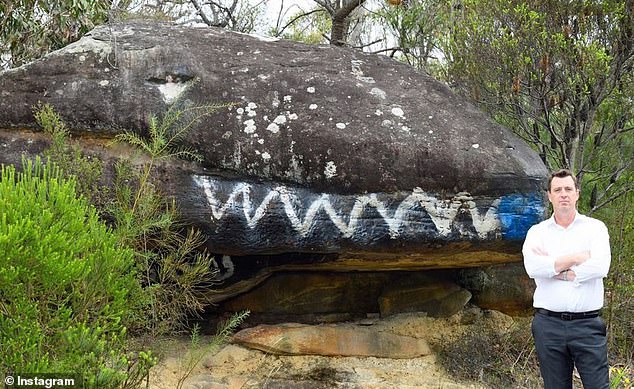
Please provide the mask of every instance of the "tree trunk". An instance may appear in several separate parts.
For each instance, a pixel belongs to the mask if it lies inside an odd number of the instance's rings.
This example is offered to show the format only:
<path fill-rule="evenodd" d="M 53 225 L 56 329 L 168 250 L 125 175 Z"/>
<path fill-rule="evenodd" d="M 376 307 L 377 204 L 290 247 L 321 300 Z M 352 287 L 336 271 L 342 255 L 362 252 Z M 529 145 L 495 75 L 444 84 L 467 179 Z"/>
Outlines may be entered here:
<path fill-rule="evenodd" d="M 348 17 L 354 10 L 365 2 L 365 0 L 352 0 L 346 3 L 333 14 L 332 15 L 332 27 L 330 44 L 338 46 L 342 46 L 346 44 L 346 40 L 348 24 Z"/>

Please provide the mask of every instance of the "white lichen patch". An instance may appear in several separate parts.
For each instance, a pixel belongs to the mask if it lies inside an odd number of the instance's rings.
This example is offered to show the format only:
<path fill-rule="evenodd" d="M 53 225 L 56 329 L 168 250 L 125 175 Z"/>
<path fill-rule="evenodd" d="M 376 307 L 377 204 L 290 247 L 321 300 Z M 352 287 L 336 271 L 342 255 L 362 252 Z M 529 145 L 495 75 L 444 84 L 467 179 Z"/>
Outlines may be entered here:
<path fill-rule="evenodd" d="M 431 116 L 428 116 L 429 121 L 430 120 L 433 119 L 433 116 L 429 115 Z"/>
<path fill-rule="evenodd" d="M 222 136 L 223 139 L 229 139 L 232 135 L 231 131 L 226 131 Z"/>
<path fill-rule="evenodd" d="M 298 115 L 295 113 L 289 113 L 288 116 L 289 120 L 294 120 L 298 119 Z"/>
<path fill-rule="evenodd" d="M 261 156 L 265 162 L 267 162 L 271 159 L 271 155 L 267 152 L 263 152 L 261 155 Z"/>
<path fill-rule="evenodd" d="M 429 134 L 433 134 L 433 130 L 429 130 L 428 132 Z"/>
<path fill-rule="evenodd" d="M 409 132 L 411 130 L 410 127 L 406 126 L 403 126 L 401 127 L 403 131 Z"/>
<path fill-rule="evenodd" d="M 336 123 L 336 127 L 340 129 L 344 129 L 346 128 L 346 124 L 341 122 L 337 122 L 339 123 Z"/>
<path fill-rule="evenodd" d="M 403 118 L 404 116 L 404 111 L 399 107 L 395 107 L 391 109 L 391 113 L 395 116 Z"/>
<path fill-rule="evenodd" d="M 290 95 L 286 95 L 283 97 L 283 101 L 286 102 L 291 102 L 292 98 L 292 96 Z"/>
<path fill-rule="evenodd" d="M 311 86 L 312 87 L 308 87 L 306 90 L 307 92 L 313 94 L 311 93 L 315 93 L 315 88 Z"/>
<path fill-rule="evenodd" d="M 279 132 L 280 128 L 279 128 L 278 124 L 274 123 L 270 123 L 267 127 L 266 130 L 271 131 L 269 132 L 275 133 L 275 134 Z"/>
<path fill-rule="evenodd" d="M 85 55 L 80 55 L 78 59 L 79 59 L 79 62 L 85 62 L 86 58 Z"/>
<path fill-rule="evenodd" d="M 256 131 L 256 127 L 255 122 L 253 119 L 249 119 L 249 120 L 244 121 L 245 129 L 244 127 L 244 132 L 248 134 L 252 134 Z"/>
<path fill-rule="evenodd" d="M 383 111 L 379 109 L 375 110 L 374 114 L 377 116 L 381 116 L 383 115 Z"/>
<path fill-rule="evenodd" d="M 249 117 L 254 117 L 258 114 L 256 112 L 257 104 L 252 102 L 249 102 L 246 107 L 244 111 L 247 115 Z"/>
<path fill-rule="evenodd" d="M 364 75 L 363 71 L 361 70 L 361 66 L 364 62 L 360 60 L 351 60 L 352 68 L 351 72 L 355 77 L 357 79 L 360 81 L 367 83 L 375 83 L 375 81 L 372 77 L 368 77 Z"/>
<path fill-rule="evenodd" d="M 473 143 L 471 147 L 475 149 L 477 149 L 481 146 L 477 143 L 474 144 Z"/>
<path fill-rule="evenodd" d="M 393 123 L 392 121 L 388 119 L 385 119 L 383 120 L 381 125 L 384 127 L 390 127 L 394 124 Z"/>
<path fill-rule="evenodd" d="M 287 118 L 283 115 L 278 115 L 273 121 L 273 123 L 278 124 L 282 124 L 286 123 Z"/>
<path fill-rule="evenodd" d="M 371 89 L 370 94 L 380 98 L 384 100 L 388 98 L 387 97 L 386 92 L 381 89 L 375 87 Z"/>
<path fill-rule="evenodd" d="M 280 105 L 279 95 L 277 91 L 273 91 L 272 105 L 275 109 L 276 108 Z"/>
<path fill-rule="evenodd" d="M 265 81 L 269 79 L 270 77 L 270 75 L 259 74 L 258 77 L 261 81 Z"/>
<path fill-rule="evenodd" d="M 324 172 L 324 176 L 328 179 L 329 179 L 336 176 L 337 174 L 337 167 L 334 162 L 335 161 L 328 161 L 325 167 Z"/>
<path fill-rule="evenodd" d="M 264 139 L 258 139 L 257 141 L 260 145 L 264 144 L 265 140 L 264 142 Z"/>
<path fill-rule="evenodd" d="M 107 86 L 108 84 L 109 86 L 109 81 L 107 80 L 103 80 L 99 82 L 99 85 L 103 87 Z"/>
<path fill-rule="evenodd" d="M 310 110 L 314 110 L 318 108 L 318 105 L 316 104 L 310 104 L 309 107 Z"/>

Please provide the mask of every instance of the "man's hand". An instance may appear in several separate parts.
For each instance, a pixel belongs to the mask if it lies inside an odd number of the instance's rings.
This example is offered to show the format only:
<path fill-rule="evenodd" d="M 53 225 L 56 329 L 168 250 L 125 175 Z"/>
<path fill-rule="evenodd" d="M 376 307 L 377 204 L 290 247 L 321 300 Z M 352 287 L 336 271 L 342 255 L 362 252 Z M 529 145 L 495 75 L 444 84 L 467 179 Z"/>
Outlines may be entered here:
<path fill-rule="evenodd" d="M 567 269 L 552 277 L 558 280 L 567 281 L 574 281 L 576 277 L 576 273 L 572 270 L 571 269 Z"/>

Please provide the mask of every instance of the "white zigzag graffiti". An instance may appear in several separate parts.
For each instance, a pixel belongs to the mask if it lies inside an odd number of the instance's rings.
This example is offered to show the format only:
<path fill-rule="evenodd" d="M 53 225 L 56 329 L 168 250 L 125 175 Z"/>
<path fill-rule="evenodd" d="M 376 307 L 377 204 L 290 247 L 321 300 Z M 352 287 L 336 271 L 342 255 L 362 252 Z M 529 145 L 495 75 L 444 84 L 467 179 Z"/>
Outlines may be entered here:
<path fill-rule="evenodd" d="M 253 229 L 264 216 L 270 204 L 276 200 L 284 204 L 284 210 L 294 229 L 302 236 L 307 235 L 319 211 L 323 209 L 330 219 L 346 238 L 352 237 L 365 207 L 373 207 L 387 223 L 391 238 L 398 238 L 401 226 L 408 222 L 404 218 L 408 211 L 419 205 L 428 213 L 439 234 L 446 236 L 451 233 L 453 223 L 460 209 L 465 209 L 470 213 L 473 225 L 480 238 L 485 238 L 487 234 L 498 230 L 500 226 L 497 216 L 497 209 L 501 199 L 495 200 L 483 215 L 481 214 L 471 196 L 465 192 L 459 193 L 450 200 L 441 200 L 426 193 L 421 188 L 415 188 L 399 205 L 392 215 L 384 203 L 378 199 L 376 193 L 358 196 L 349 214 L 348 222 L 335 210 L 329 199 L 330 194 L 323 194 L 308 207 L 303 220 L 299 217 L 293 204 L 297 204 L 296 198 L 286 186 L 279 186 L 272 189 L 251 215 L 253 204 L 251 200 L 251 184 L 239 183 L 235 185 L 226 202 L 222 203 L 216 197 L 217 188 L 216 180 L 206 176 L 194 176 L 194 181 L 203 189 L 212 213 L 212 219 L 220 220 L 229 209 L 242 208 L 247 225 Z M 237 200 L 240 196 L 242 201 Z"/>

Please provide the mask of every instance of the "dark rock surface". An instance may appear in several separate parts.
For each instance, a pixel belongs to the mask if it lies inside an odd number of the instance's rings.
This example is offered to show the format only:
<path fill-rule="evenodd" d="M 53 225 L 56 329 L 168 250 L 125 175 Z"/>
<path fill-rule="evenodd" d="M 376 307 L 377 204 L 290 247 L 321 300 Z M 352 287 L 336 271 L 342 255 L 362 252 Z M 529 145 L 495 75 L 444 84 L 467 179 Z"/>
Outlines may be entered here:
<path fill-rule="evenodd" d="M 415 312 L 426 312 L 429 317 L 449 317 L 462 310 L 471 298 L 471 293 L 454 282 L 456 271 L 437 270 L 416 272 L 338 272 L 285 272 L 273 275 L 260 285 L 248 292 L 221 303 L 216 308 L 216 312 L 235 312 L 249 309 L 250 313 L 249 321 L 266 323 L 282 321 L 308 323 L 339 321 L 366 317 L 367 315 L 384 317 L 400 313 Z"/>
<path fill-rule="evenodd" d="M 527 277 L 526 272 L 522 263 L 510 263 L 510 264 L 487 266 L 478 268 L 462 269 L 457 279 L 458 283 L 469 290 L 473 295 L 472 302 L 482 308 L 487 309 L 495 309 L 508 315 L 517 316 L 530 315 L 533 311 L 532 303 L 535 286 L 534 281 Z"/>

